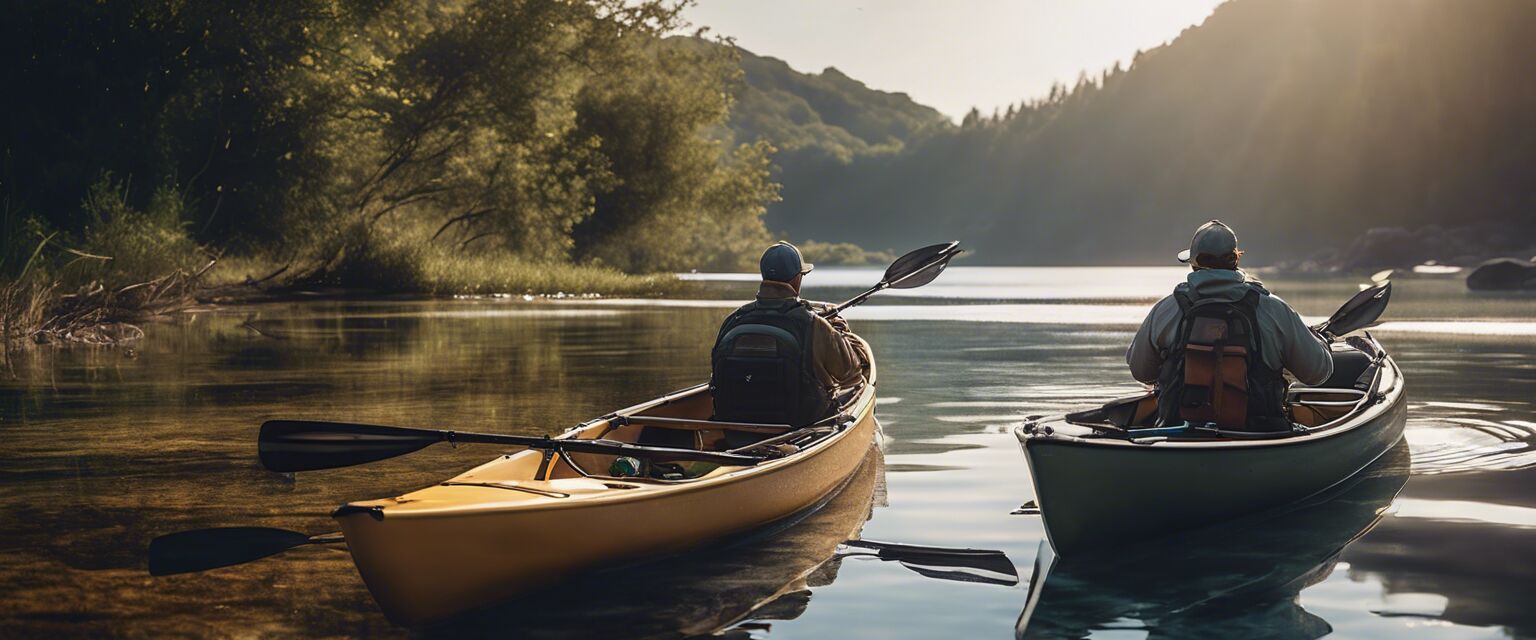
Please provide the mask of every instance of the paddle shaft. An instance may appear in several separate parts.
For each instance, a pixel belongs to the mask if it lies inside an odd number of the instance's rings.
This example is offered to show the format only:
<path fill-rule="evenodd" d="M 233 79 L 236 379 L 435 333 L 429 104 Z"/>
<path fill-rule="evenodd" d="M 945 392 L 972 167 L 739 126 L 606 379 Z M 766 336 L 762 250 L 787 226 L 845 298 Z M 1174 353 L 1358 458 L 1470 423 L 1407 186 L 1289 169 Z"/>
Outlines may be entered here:
<path fill-rule="evenodd" d="M 756 457 L 663 447 L 644 446 L 609 440 L 588 440 L 584 439 L 513 436 L 509 435 L 445 431 L 443 440 L 450 442 L 497 444 L 507 444 L 543 450 L 614 455 L 625 455 L 640 458 L 664 458 L 672 460 L 689 460 L 727 465 L 746 466 L 754 465 L 761 460 Z"/>
<path fill-rule="evenodd" d="M 761 460 L 755 457 L 674 448 L 639 445 L 609 440 L 588 440 L 584 439 L 511 436 L 499 434 L 469 433 L 447 431 L 443 441 L 451 442 L 505 444 L 542 450 L 613 455 L 625 455 L 640 458 L 664 458 L 670 460 L 689 460 L 727 465 L 748 466 L 754 465 Z"/>
<path fill-rule="evenodd" d="M 263 466 L 278 472 L 304 471 L 355 465 L 403 455 L 437 443 L 479 443 L 518 446 L 554 452 L 572 452 L 627 456 L 655 460 L 694 460 L 734 466 L 753 466 L 760 458 L 733 454 L 641 445 L 607 440 L 538 437 L 301 420 L 273 420 L 263 424 L 259 438 L 259 454 Z"/>

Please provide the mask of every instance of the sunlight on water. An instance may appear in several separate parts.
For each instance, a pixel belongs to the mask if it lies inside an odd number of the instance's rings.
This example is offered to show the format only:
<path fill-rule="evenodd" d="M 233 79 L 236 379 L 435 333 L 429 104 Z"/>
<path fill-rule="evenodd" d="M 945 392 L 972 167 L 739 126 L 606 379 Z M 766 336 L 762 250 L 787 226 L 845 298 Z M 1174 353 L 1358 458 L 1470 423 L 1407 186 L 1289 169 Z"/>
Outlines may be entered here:
<path fill-rule="evenodd" d="M 890 291 L 884 295 L 892 297 L 1011 300 L 1110 300 L 1151 301 L 1166 295 L 1170 282 L 1178 282 L 1189 270 L 1179 267 L 1043 267 L 1024 269 L 1008 267 L 972 267 L 956 266 L 948 269 L 940 279 L 922 288 Z M 806 276 L 806 286 L 814 288 L 847 287 L 867 287 L 880 279 L 881 269 L 821 268 Z M 701 281 L 754 282 L 758 280 L 756 274 L 726 274 L 692 273 L 679 275 L 684 279 Z"/>
<path fill-rule="evenodd" d="M 1418 321 L 1414 322 L 1388 322 L 1381 325 L 1379 330 L 1383 332 L 1424 333 L 1433 333 L 1457 335 L 1520 336 L 1536 336 L 1536 322 L 1472 321 L 1434 322 L 1430 321 Z"/>
<path fill-rule="evenodd" d="M 1447 521 L 1469 521 L 1497 525 L 1536 528 L 1536 508 L 1482 503 L 1469 501 L 1400 499 L 1396 502 L 1394 515 L 1401 518 L 1423 518 Z"/>

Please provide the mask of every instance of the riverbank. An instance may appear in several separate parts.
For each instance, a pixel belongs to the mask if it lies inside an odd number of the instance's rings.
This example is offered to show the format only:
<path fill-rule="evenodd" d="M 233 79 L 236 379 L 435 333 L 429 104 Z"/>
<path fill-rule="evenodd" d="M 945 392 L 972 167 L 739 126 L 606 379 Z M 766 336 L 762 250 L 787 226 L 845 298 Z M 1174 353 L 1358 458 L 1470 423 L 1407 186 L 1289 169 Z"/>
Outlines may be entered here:
<path fill-rule="evenodd" d="M 321 278 L 284 278 L 293 266 L 259 258 L 240 258 L 212 262 L 196 273 L 176 271 L 147 282 L 113 286 L 92 281 L 69 293 L 63 282 L 42 276 L 26 276 L 0 286 L 0 335 L 7 350 L 23 344 L 68 344 L 117 345 L 144 337 L 139 324 L 201 306 L 249 304 L 287 300 L 368 299 L 389 297 L 444 298 L 461 296 L 606 297 L 650 298 L 678 293 L 691 286 L 672 274 L 629 274 L 602 266 L 530 261 L 498 256 L 473 256 L 450 260 L 430 259 L 408 264 L 374 265 L 365 273 L 332 272 Z"/>

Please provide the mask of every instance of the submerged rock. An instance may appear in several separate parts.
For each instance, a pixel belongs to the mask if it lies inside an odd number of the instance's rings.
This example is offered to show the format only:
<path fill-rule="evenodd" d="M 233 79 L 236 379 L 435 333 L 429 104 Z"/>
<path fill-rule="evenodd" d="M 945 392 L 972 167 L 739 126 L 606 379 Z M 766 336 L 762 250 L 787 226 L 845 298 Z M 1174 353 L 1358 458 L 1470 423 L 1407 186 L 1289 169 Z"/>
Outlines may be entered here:
<path fill-rule="evenodd" d="M 1467 288 L 1474 290 L 1536 290 L 1536 262 L 1509 258 L 1499 258 L 1483 262 L 1467 276 Z"/>

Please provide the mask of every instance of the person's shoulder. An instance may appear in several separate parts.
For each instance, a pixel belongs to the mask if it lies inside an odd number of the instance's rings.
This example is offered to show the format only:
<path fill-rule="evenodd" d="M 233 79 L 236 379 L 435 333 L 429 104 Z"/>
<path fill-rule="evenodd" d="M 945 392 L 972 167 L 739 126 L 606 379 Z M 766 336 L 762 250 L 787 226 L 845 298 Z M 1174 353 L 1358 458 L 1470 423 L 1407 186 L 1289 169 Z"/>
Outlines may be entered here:
<path fill-rule="evenodd" d="M 1151 312 L 1155 313 L 1171 308 L 1177 309 L 1179 305 L 1176 293 L 1170 293 L 1158 300 L 1152 307 Z"/>
<path fill-rule="evenodd" d="M 817 327 L 822 330 L 830 332 L 836 332 L 836 328 L 830 319 L 814 312 L 810 312 L 811 321 L 812 325 Z"/>
<path fill-rule="evenodd" d="M 1263 305 L 1279 308 L 1291 309 L 1291 306 L 1280 296 L 1265 289 L 1260 297 L 1260 304 Z"/>
<path fill-rule="evenodd" d="M 1294 309 L 1291 305 L 1280 296 L 1271 293 L 1260 298 L 1260 309 L 1267 315 L 1273 318 L 1278 322 L 1283 321 L 1280 319 L 1294 317 L 1297 321 L 1301 321 L 1300 313 Z"/>
<path fill-rule="evenodd" d="M 1169 294 L 1157 301 L 1148 311 L 1142 324 L 1143 330 L 1150 329 L 1154 334 L 1163 331 L 1167 327 L 1177 324 L 1182 313 L 1180 304 L 1174 294 Z"/>

